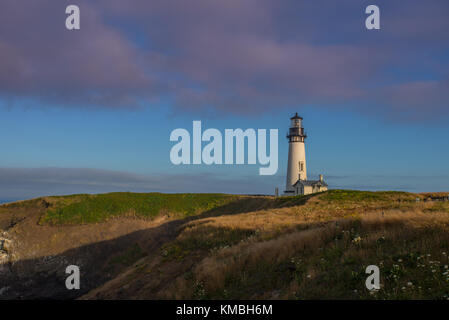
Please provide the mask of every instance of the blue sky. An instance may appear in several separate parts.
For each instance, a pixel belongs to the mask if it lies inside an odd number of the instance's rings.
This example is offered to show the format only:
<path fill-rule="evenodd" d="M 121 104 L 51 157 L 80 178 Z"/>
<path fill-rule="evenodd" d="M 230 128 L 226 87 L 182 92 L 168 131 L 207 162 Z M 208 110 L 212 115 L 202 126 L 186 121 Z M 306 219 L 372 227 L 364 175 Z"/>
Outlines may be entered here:
<path fill-rule="evenodd" d="M 154 112 L 150 109 L 127 111 L 38 108 L 30 110 L 16 108 L 2 111 L 0 134 L 8 138 L 1 141 L 0 148 L 5 151 L 0 160 L 1 167 L 18 170 L 15 175 L 25 175 L 20 170 L 24 168 L 35 168 L 11 193 L 10 184 L 2 186 L 3 198 L 10 199 L 50 194 L 86 192 L 139 191 L 185 192 L 189 191 L 200 192 L 273 193 L 275 187 L 284 188 L 288 143 L 284 136 L 292 112 L 250 117 L 227 116 L 210 118 L 193 117 L 186 114 L 174 116 L 171 111 Z M 369 190 L 406 190 L 414 192 L 447 190 L 449 151 L 445 146 L 449 138 L 447 127 L 422 124 L 400 124 L 386 123 L 378 119 L 343 111 L 318 111 L 311 107 L 297 110 L 304 116 L 304 125 L 309 136 L 306 142 L 306 148 L 309 174 L 312 178 L 323 172 L 330 187 Z M 170 132 L 177 128 L 184 128 L 192 132 L 192 120 L 202 120 L 203 129 L 214 127 L 223 132 L 225 128 L 274 128 L 279 130 L 279 169 L 275 176 L 258 176 L 259 165 L 228 166 L 224 165 L 205 165 L 175 166 L 170 162 L 169 153 L 174 143 L 169 141 Z M 142 178 L 145 183 L 136 183 L 135 176 L 109 180 L 107 175 L 96 176 L 87 168 L 106 171 L 134 174 Z M 66 168 L 78 169 L 74 174 L 67 177 L 58 173 Z M 27 180 L 41 182 L 43 188 L 28 187 Z M 198 178 L 198 184 L 191 186 L 188 181 Z M 154 176 L 162 176 L 161 180 L 151 181 Z"/>
<path fill-rule="evenodd" d="M 81 10 L 81 30 L 69 33 L 64 27 L 66 1 L 29 2 L 30 10 L 24 12 L 16 1 L 6 0 L 0 6 L 0 154 L 0 199 L 13 200 L 45 195 L 87 192 L 131 191 L 259 193 L 272 194 L 275 187 L 284 188 L 288 144 L 285 136 L 291 116 L 296 112 L 304 117 L 304 126 L 309 136 L 306 142 L 309 179 L 323 172 L 330 187 L 370 190 L 449 191 L 449 127 L 449 44 L 447 40 L 449 4 L 440 0 L 381 3 L 381 30 L 371 32 L 363 28 L 367 1 L 346 0 L 336 3 L 321 1 L 219 1 L 212 3 L 175 1 L 170 5 L 163 1 L 76 1 Z M 276 176 L 258 176 L 259 165 L 227 166 L 173 166 L 168 155 L 174 143 L 169 141 L 170 132 L 178 127 L 192 131 L 192 120 L 201 120 L 204 128 L 279 129 L 279 168 Z M 38 21 L 33 28 L 28 28 L 25 21 Z"/>

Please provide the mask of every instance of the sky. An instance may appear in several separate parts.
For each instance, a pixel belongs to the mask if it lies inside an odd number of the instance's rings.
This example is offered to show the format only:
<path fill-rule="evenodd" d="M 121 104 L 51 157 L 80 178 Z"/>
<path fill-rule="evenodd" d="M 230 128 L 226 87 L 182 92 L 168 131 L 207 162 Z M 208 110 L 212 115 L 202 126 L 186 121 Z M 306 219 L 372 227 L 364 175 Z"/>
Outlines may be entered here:
<path fill-rule="evenodd" d="M 308 176 L 314 180 L 322 172 L 329 187 L 365 190 L 449 191 L 449 18 L 449 3 L 444 0 L 410 0 L 272 1 L 268 0 L 186 1 L 55 0 L 23 1 L 3 0 L 0 4 L 0 150 L 0 200 L 16 200 L 46 195 L 122 191 L 147 192 L 217 192 L 251 194 L 273 194 L 275 186 L 284 189 L 288 147 L 285 135 L 292 115 L 297 111 L 304 119 Z M 259 176 L 259 165 L 173 165 L 170 161 L 170 133 L 177 128 L 184 128 L 191 132 L 194 119 L 202 121 L 203 128 L 232 129 L 279 129 L 279 169 L 274 176 Z M 81 30 L 65 29 L 65 7 L 70 4 L 78 4 L 81 14 Z M 379 5 L 381 15 L 381 30 L 367 30 L 365 8 L 371 4 Z"/>

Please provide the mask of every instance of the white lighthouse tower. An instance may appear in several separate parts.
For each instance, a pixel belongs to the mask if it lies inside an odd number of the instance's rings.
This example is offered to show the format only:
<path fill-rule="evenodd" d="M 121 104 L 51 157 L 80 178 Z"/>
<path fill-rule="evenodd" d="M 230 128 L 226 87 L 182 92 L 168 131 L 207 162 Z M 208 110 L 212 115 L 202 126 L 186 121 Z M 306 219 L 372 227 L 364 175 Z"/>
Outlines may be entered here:
<path fill-rule="evenodd" d="M 291 123 L 287 137 L 289 141 L 288 166 L 287 171 L 287 176 L 285 194 L 295 194 L 295 189 L 294 185 L 300 180 L 307 180 L 306 158 L 305 153 L 305 138 L 307 137 L 302 126 L 302 122 L 303 118 L 296 113 L 291 119 Z"/>
<path fill-rule="evenodd" d="M 321 192 L 328 190 L 328 186 L 322 174 L 319 175 L 319 180 L 308 180 L 307 177 L 306 158 L 305 153 L 305 140 L 307 137 L 302 126 L 302 122 L 303 118 L 296 113 L 291 119 L 291 124 L 287 136 L 289 143 L 288 164 L 286 186 L 284 194 L 287 195 L 306 195 Z"/>

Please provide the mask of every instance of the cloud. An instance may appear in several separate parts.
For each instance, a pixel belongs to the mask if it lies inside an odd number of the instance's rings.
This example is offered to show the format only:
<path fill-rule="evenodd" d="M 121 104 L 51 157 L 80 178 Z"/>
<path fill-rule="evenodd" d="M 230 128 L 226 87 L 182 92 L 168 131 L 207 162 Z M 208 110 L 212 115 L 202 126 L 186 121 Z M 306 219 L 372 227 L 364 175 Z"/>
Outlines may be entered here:
<path fill-rule="evenodd" d="M 102 0 L 96 2 L 81 0 L 77 1 L 81 9 L 81 31 L 69 32 L 64 27 L 66 1 L 26 1 L 26 11 L 23 2 L 8 0 L 0 3 L 0 96 L 12 103 L 19 99 L 32 99 L 44 104 L 120 108 L 158 105 L 158 101 L 169 99 L 177 110 L 199 113 L 208 110 L 245 114 L 286 107 L 324 104 L 333 106 L 353 105 L 360 111 L 402 120 L 401 112 L 405 109 L 410 120 L 422 119 L 423 114 L 448 114 L 447 78 L 448 64 L 446 35 L 449 25 L 449 4 L 446 0 L 408 1 L 393 0 L 381 4 L 381 31 L 368 31 L 364 28 L 365 8 L 371 2 L 363 0 L 345 0 L 332 3 L 322 0 L 312 1 L 230 0 L 226 1 Z M 377 104 L 375 109 L 366 105 Z"/>
<path fill-rule="evenodd" d="M 186 174 L 138 174 L 134 173 L 86 168 L 0 168 L 0 202 L 7 200 L 18 200 L 50 195 L 59 195 L 85 193 L 130 192 L 152 192 L 183 193 L 187 192 L 198 193 L 264 194 L 274 194 L 274 188 L 278 186 L 281 193 L 285 182 L 284 176 L 256 176 L 246 175 L 232 176 L 206 172 Z M 336 175 L 328 174 L 324 177 L 331 189 L 388 190 L 397 190 L 414 192 L 447 191 L 447 175 L 431 176 L 385 175 Z"/>
<path fill-rule="evenodd" d="M 449 114 L 449 78 L 442 81 L 421 81 L 404 83 L 392 86 L 386 89 L 384 93 L 386 102 L 391 108 L 387 111 L 391 114 L 403 117 L 406 120 L 414 120 L 414 121 L 434 119 L 437 114 L 440 117 Z"/>
<path fill-rule="evenodd" d="M 154 90 L 151 78 L 145 74 L 137 62 L 140 54 L 119 30 L 106 26 L 97 9 L 80 0 L 82 9 L 82 32 L 70 32 L 65 29 L 65 9 L 66 1 L 56 1 L 43 0 L 38 2 L 34 1 L 26 1 L 26 5 L 15 1 L 3 1 L 0 8 L 0 96 L 8 98 L 31 98 L 44 102 L 56 104 L 91 105 L 106 105 L 110 107 L 132 107 L 137 105 L 140 97 L 144 92 Z"/>
<path fill-rule="evenodd" d="M 258 176 L 246 175 L 233 176 L 207 172 L 186 174 L 145 174 L 87 168 L 0 168 L 0 202 L 7 200 L 18 200 L 50 195 L 59 195 L 85 193 L 128 192 L 152 192 L 183 193 L 187 192 L 198 193 L 264 194 L 274 194 L 274 188 L 278 186 L 281 193 L 285 182 L 284 176 Z M 430 176 L 396 175 L 338 175 L 328 174 L 324 177 L 331 189 L 388 190 L 397 190 L 414 192 L 447 191 L 447 175 Z"/>
<path fill-rule="evenodd" d="M 82 193 L 131 192 L 172 192 L 185 193 L 187 189 L 189 192 L 245 194 L 249 192 L 253 194 L 274 193 L 274 186 L 280 182 L 278 177 L 243 176 L 231 177 L 208 173 L 188 174 L 159 174 L 145 175 L 125 172 L 85 168 L 0 168 L 0 200 L 11 200 L 24 199 L 49 195 L 58 195 Z"/>

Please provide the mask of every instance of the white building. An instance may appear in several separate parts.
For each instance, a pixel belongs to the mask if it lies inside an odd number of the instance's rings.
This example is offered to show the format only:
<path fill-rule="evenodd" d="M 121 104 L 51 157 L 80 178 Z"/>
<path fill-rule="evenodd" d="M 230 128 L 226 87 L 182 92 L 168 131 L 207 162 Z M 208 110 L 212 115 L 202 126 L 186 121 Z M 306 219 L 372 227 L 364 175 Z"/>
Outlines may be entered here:
<path fill-rule="evenodd" d="M 318 192 L 326 191 L 328 187 L 321 174 L 319 180 L 307 180 L 307 172 L 305 150 L 305 140 L 307 137 L 302 126 L 302 122 L 303 118 L 296 113 L 291 119 L 291 123 L 287 137 L 289 141 L 289 147 L 288 162 L 287 175 L 286 188 L 283 195 L 305 195 Z"/>

